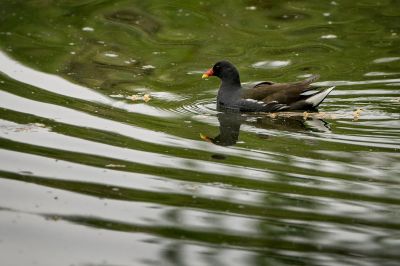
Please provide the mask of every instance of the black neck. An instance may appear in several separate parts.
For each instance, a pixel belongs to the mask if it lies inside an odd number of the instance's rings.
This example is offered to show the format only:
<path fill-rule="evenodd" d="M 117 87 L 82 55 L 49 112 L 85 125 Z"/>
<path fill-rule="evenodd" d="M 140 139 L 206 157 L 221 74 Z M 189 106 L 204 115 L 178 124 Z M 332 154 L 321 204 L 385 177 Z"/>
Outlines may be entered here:
<path fill-rule="evenodd" d="M 234 87 L 241 88 L 241 82 L 239 76 L 240 75 L 236 75 L 228 78 L 224 78 L 220 80 L 222 80 L 222 86 L 225 87 Z"/>

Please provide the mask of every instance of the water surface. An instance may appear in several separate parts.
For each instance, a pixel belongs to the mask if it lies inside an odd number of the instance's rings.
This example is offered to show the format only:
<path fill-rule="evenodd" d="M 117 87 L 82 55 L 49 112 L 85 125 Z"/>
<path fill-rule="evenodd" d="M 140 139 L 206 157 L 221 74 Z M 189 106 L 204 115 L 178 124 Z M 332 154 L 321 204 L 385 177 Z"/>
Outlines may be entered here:
<path fill-rule="evenodd" d="M 127 1 L 117 0 L 55 1 L 34 0 L 30 1 L 3 1 L 0 6 L 0 252 L 4 265 L 350 265 L 398 265 L 400 244 L 400 6 L 398 1 L 262 1 Z M 303 79 L 312 74 L 320 74 L 319 86 L 337 86 L 320 107 L 318 114 L 271 114 L 239 115 L 218 113 L 215 108 L 215 97 L 219 84 L 217 79 L 201 80 L 201 74 L 220 59 L 227 59 L 236 64 L 245 83 L 267 80 L 282 82 Z"/>

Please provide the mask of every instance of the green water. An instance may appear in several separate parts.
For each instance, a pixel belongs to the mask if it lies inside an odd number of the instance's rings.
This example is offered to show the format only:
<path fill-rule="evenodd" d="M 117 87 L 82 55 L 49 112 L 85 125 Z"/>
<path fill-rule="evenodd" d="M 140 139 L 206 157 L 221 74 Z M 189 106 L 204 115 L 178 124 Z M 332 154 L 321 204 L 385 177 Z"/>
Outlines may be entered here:
<path fill-rule="evenodd" d="M 9 0 L 0 2 L 0 251 L 1 265 L 119 265 L 400 265 L 400 2 L 396 0 L 331 1 L 96 1 Z M 320 107 L 320 114 L 273 115 L 263 114 L 241 116 L 217 113 L 214 105 L 219 79 L 201 80 L 201 74 L 220 59 L 229 59 L 239 68 L 242 81 L 248 83 L 265 80 L 282 82 L 302 79 L 312 74 L 320 74 L 319 86 L 337 86 Z M 200 133 L 213 141 L 201 140 Z M 359 108 L 359 118 L 353 115 Z"/>

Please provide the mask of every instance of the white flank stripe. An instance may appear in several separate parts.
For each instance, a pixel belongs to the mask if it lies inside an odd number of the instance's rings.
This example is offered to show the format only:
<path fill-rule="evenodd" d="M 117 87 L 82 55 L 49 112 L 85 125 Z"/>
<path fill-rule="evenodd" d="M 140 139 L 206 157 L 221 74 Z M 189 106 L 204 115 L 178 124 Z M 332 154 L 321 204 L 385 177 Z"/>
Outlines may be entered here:
<path fill-rule="evenodd" d="M 315 91 L 317 90 L 309 90 L 307 91 L 306 91 L 300 94 L 300 95 L 305 96 L 311 95 L 317 92 Z"/>

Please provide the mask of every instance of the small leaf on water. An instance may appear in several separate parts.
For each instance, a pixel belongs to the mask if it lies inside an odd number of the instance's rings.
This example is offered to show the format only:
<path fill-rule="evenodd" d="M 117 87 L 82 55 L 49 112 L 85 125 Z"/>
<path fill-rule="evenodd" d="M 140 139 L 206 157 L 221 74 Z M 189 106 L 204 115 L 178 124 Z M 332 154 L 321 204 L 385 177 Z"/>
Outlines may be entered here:
<path fill-rule="evenodd" d="M 272 118 L 275 118 L 279 115 L 276 113 L 271 113 L 268 115 Z"/>
<path fill-rule="evenodd" d="M 362 108 L 358 108 L 357 110 L 353 112 L 353 121 L 356 121 L 360 118 L 361 114 L 361 113 L 363 110 Z"/>
<path fill-rule="evenodd" d="M 309 115 L 307 111 L 306 110 L 303 114 L 303 119 L 306 120 L 307 120 L 307 119 Z"/>
<path fill-rule="evenodd" d="M 131 95 L 133 96 L 128 96 L 127 98 L 133 101 L 139 100 L 141 98 L 137 95 Z"/>
<path fill-rule="evenodd" d="M 149 94 L 145 94 L 143 97 L 143 99 L 146 103 L 147 102 L 151 100 L 151 98 Z"/>

